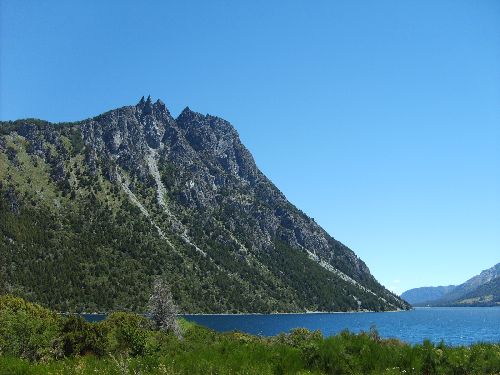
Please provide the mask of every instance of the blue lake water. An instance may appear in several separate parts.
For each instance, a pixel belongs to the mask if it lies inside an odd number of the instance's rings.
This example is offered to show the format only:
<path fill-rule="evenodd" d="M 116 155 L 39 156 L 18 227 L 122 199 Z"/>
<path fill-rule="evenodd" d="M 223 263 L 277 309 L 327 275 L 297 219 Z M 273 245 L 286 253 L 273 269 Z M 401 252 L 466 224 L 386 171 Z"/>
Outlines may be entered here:
<path fill-rule="evenodd" d="M 463 308 L 455 308 L 417 308 L 411 311 L 403 312 L 359 313 L 329 313 L 307 314 L 261 315 L 185 315 L 187 319 L 218 331 L 228 331 L 235 330 L 258 335 L 270 336 L 289 331 L 294 328 L 303 327 L 312 330 L 320 330 L 327 336 L 336 334 L 345 329 L 355 332 L 368 331 L 373 324 L 384 338 L 396 338 L 409 343 L 422 343 L 424 339 L 429 339 L 438 344 L 441 340 L 450 345 L 465 345 L 477 342 L 491 342 L 500 343 L 500 307 L 482 308 L 467 307 Z"/>
<path fill-rule="evenodd" d="M 321 330 L 325 336 L 334 335 L 345 329 L 355 332 L 368 331 L 371 326 L 375 326 L 383 338 L 396 338 L 409 343 L 422 343 L 424 339 L 429 339 L 438 344 L 441 340 L 450 345 L 466 345 L 477 342 L 489 342 L 500 343 L 500 307 L 482 308 L 469 307 L 461 308 L 454 308 L 417 308 L 411 311 L 403 312 L 359 313 L 338 313 L 259 315 L 184 315 L 185 318 L 220 332 L 236 330 L 257 335 L 270 336 L 289 331 L 295 328 L 302 327 L 312 330 Z M 102 320 L 105 316 L 85 316 L 90 321 Z"/>

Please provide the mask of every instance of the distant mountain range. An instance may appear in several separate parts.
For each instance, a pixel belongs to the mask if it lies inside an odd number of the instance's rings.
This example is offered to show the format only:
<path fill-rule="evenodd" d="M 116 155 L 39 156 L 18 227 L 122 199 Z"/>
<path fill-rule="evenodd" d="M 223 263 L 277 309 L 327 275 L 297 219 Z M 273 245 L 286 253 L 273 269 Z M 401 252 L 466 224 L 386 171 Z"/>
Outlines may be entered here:
<path fill-rule="evenodd" d="M 182 312 L 196 313 L 249 312 L 348 311 L 369 310 L 379 311 L 409 309 L 409 305 L 377 282 L 366 265 L 353 251 L 331 236 L 311 218 L 295 207 L 257 167 L 251 154 L 242 144 L 234 127 L 224 119 L 194 112 L 187 108 L 175 119 L 163 103 L 142 98 L 137 105 L 123 107 L 83 121 L 57 124 L 31 119 L 0 123 L 0 289 L 46 305 L 60 311 L 79 311 L 144 310 L 153 279 L 160 274 L 171 286 L 173 295 Z"/>
<path fill-rule="evenodd" d="M 411 289 L 401 294 L 402 298 L 415 306 L 500 306 L 500 262 L 491 268 L 483 271 L 460 285 L 455 285 L 432 287 L 424 287 Z"/>
<path fill-rule="evenodd" d="M 437 300 L 441 298 L 445 295 L 453 290 L 457 286 L 453 285 L 448 286 L 426 287 L 415 288 L 406 291 L 400 296 L 406 301 L 413 305 L 427 302 Z"/>

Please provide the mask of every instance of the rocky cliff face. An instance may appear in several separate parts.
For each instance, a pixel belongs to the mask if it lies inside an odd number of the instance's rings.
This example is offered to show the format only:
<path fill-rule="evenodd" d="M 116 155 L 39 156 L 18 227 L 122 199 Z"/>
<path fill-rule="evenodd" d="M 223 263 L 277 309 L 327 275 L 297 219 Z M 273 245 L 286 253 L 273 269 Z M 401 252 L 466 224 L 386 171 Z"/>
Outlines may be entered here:
<path fill-rule="evenodd" d="M 175 120 L 161 101 L 154 102 L 148 97 L 134 106 L 123 107 L 77 123 L 51 124 L 36 119 L 2 123 L 0 143 L 2 190 L 2 274 L 8 289 L 62 309 L 78 309 L 143 308 L 152 276 L 162 274 L 171 280 L 173 291 L 181 307 L 190 312 L 344 310 L 391 310 L 408 308 L 407 304 L 384 288 L 373 278 L 365 264 L 348 248 L 334 239 L 310 218 L 288 202 L 286 198 L 260 171 L 231 124 L 217 117 L 196 113 L 186 108 Z M 49 269 L 68 268 L 60 278 L 50 278 L 33 269 L 41 265 Z M 49 239 L 40 234 L 37 219 L 46 212 Z M 50 296 L 50 288 L 63 288 L 62 280 L 66 280 L 69 291 L 59 291 L 59 296 Z M 130 279 L 129 269 L 133 269 L 134 278 Z M 23 263 L 27 270 L 18 269 Z"/>

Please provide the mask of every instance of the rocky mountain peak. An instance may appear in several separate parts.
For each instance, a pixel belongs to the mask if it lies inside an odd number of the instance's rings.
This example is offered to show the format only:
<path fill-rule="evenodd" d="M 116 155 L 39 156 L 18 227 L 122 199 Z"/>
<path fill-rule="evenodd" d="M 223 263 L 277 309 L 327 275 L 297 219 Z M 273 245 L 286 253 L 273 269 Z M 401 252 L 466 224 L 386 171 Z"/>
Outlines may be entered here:
<path fill-rule="evenodd" d="M 154 108 L 160 111 L 164 111 L 169 113 L 168 109 L 167 109 L 165 104 L 162 100 L 158 99 L 157 100 L 153 106 Z"/>
<path fill-rule="evenodd" d="M 164 102 L 159 99 L 153 103 L 151 96 L 148 95 L 147 99 L 144 99 L 144 95 L 140 100 L 135 106 L 136 110 L 140 116 L 151 115 L 155 117 L 159 117 L 160 120 L 164 120 L 167 118 L 171 118 L 170 112 L 168 110 Z"/>
<path fill-rule="evenodd" d="M 348 248 L 336 240 L 291 203 L 257 167 L 251 154 L 241 142 L 236 129 L 225 119 L 195 112 L 186 107 L 175 120 L 161 100 L 154 102 L 149 95 L 135 105 L 115 109 L 93 118 L 61 126 L 43 122 L 4 126 L 7 130 L 0 133 L 0 180 L 5 181 L 3 194 L 16 204 L 17 210 L 7 207 L 1 212 L 15 222 L 28 209 L 61 217 L 51 228 L 62 228 L 34 244 L 31 261 L 38 265 L 37 254 L 52 254 L 43 258 L 44 267 L 59 269 L 58 260 L 74 259 L 68 269 L 76 269 L 87 278 L 72 279 L 74 293 L 89 292 L 89 301 L 100 306 L 99 290 L 85 290 L 79 283 L 90 289 L 99 280 L 100 290 L 131 288 L 127 298 L 141 304 L 143 296 L 136 291 L 145 289 L 149 275 L 168 274 L 180 304 L 192 312 L 259 311 L 335 310 L 358 309 L 381 310 L 407 308 L 405 303 L 377 283 L 364 263 Z M 17 284 L 37 297 L 45 293 L 28 276 Z M 12 234 L 13 241 L 18 241 L 20 255 L 35 242 L 26 242 Z M 11 264 L 13 260 L 1 258 L 16 251 L 0 251 L 0 264 Z M 52 245 L 65 240 L 64 255 Z M 64 303 L 75 296 L 63 294 L 55 303 Z M 30 220 L 30 215 L 11 227 L 20 227 Z M 117 302 L 117 293 L 110 293 L 110 300 Z M 6 176 L 16 173 L 12 185 Z M 78 258 L 83 252 L 92 262 Z M 14 262 L 13 270 L 24 268 Z M 97 266 L 107 258 L 106 266 Z"/>
<path fill-rule="evenodd" d="M 176 121 L 179 127 L 184 128 L 189 125 L 193 126 L 198 124 L 198 125 L 202 123 L 206 116 L 198 112 L 191 110 L 189 106 L 186 106 L 178 116 L 176 119 Z"/>

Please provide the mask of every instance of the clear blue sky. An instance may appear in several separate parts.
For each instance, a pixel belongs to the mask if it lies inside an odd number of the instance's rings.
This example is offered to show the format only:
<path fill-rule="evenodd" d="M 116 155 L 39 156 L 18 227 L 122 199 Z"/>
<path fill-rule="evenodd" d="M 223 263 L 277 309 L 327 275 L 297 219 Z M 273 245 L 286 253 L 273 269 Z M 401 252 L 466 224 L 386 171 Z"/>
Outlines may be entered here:
<path fill-rule="evenodd" d="M 294 204 L 316 219 L 329 233 L 355 250 L 381 282 L 399 293 L 410 287 L 459 283 L 500 261 L 500 0 L 334 1 L 46 1 L 1 0 L 0 119 L 35 117 L 55 121 L 79 120 L 119 106 L 135 104 L 142 94 L 162 98 L 175 116 L 187 105 L 196 111 L 218 115 L 231 121 L 261 168 Z"/>

